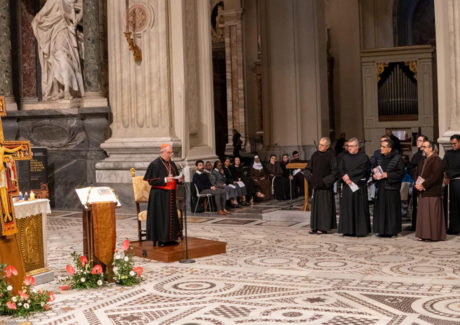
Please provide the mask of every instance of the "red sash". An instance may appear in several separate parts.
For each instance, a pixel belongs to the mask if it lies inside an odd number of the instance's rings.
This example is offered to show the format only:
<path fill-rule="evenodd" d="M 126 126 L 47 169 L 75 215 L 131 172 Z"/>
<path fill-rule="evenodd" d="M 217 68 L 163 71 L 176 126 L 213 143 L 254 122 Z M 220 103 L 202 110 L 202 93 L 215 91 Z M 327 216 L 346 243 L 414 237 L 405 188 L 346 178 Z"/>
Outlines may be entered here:
<path fill-rule="evenodd" d="M 175 190 L 176 188 L 176 181 L 174 178 L 171 182 L 167 182 L 165 186 L 152 186 L 152 187 L 160 189 L 169 190 Z"/>

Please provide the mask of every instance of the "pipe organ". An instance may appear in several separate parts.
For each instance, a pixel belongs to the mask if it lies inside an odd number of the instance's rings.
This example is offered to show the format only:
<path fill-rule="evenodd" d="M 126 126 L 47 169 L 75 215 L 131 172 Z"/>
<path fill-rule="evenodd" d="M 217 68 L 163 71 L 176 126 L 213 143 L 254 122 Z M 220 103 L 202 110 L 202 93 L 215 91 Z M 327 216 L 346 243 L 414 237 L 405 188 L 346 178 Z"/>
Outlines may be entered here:
<path fill-rule="evenodd" d="M 437 136 L 435 106 L 436 100 L 435 62 L 433 46 L 423 46 L 414 46 L 378 49 L 362 50 L 361 55 L 362 83 L 364 118 L 364 130 L 366 145 L 366 152 L 369 154 L 380 147 L 379 139 L 385 132 L 386 127 L 394 130 L 403 131 L 411 137 L 420 131 L 431 139 Z"/>

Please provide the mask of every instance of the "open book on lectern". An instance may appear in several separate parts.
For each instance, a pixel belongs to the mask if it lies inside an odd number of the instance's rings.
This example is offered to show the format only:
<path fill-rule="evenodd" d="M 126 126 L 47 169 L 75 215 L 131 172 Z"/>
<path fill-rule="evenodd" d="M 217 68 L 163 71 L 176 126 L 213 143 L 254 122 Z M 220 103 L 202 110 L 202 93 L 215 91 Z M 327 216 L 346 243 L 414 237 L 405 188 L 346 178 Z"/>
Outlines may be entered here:
<path fill-rule="evenodd" d="M 112 188 L 108 187 L 87 187 L 85 188 L 75 189 L 76 192 L 80 200 L 82 205 L 86 208 L 88 208 L 88 204 L 91 204 L 99 202 L 116 202 L 118 207 L 122 205 L 121 204 L 118 199 Z"/>

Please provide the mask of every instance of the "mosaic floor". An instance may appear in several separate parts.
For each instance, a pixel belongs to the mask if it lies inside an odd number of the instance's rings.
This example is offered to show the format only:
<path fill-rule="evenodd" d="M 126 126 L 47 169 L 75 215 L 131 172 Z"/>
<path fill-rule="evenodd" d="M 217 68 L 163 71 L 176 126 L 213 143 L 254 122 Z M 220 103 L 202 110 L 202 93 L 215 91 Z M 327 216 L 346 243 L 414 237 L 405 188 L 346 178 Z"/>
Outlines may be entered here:
<path fill-rule="evenodd" d="M 391 239 L 372 236 L 361 238 L 343 237 L 336 233 L 325 235 L 308 235 L 308 223 L 264 221 L 256 215 L 252 218 L 222 218 L 215 215 L 202 214 L 190 218 L 189 232 L 191 236 L 227 241 L 227 254 L 198 259 L 195 264 L 163 263 L 136 258 L 136 262 L 144 268 L 145 281 L 136 287 L 124 288 L 111 285 L 105 288 L 86 291 L 60 291 L 57 281 L 40 286 L 56 292 L 56 300 L 51 311 L 30 317 L 33 324 L 263 324 L 460 324 L 460 237 L 449 236 L 447 241 L 434 243 L 417 241 L 411 232 Z M 73 212 L 54 212 L 49 218 L 49 265 L 57 277 L 65 276 L 65 265 L 71 262 L 70 252 L 82 250 L 81 221 L 80 214 Z M 126 238 L 135 240 L 137 231 L 134 215 L 119 215 L 117 222 L 118 243 Z M 0 324 L 15 324 L 16 320 L 0 317 Z"/>

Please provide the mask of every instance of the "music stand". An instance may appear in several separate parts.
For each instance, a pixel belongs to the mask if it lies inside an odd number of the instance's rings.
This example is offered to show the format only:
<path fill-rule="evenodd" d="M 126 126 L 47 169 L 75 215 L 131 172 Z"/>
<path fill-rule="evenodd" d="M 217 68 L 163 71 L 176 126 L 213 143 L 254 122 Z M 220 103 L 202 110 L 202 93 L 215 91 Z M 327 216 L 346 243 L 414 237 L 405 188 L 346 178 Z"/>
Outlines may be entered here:
<path fill-rule="evenodd" d="M 286 165 L 286 169 L 290 170 L 291 175 L 292 174 L 292 170 L 299 169 L 303 170 L 304 169 L 305 169 L 307 165 L 307 161 L 303 161 L 299 160 L 298 161 L 294 161 L 290 162 Z M 309 210 L 308 207 L 308 184 L 305 179 L 304 181 L 305 191 L 304 195 L 305 197 L 305 202 L 304 206 L 302 210 L 305 211 Z M 292 209 L 292 182 L 291 178 L 289 183 L 290 187 L 290 204 L 289 209 Z"/>
<path fill-rule="evenodd" d="M 188 252 L 188 243 L 187 222 L 187 205 L 186 203 L 188 198 L 187 193 L 188 193 L 186 184 L 184 184 L 184 193 L 183 214 L 184 231 L 185 243 L 185 258 L 178 261 L 181 263 L 186 264 L 195 263 L 195 259 L 189 259 Z"/>

